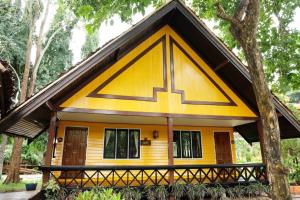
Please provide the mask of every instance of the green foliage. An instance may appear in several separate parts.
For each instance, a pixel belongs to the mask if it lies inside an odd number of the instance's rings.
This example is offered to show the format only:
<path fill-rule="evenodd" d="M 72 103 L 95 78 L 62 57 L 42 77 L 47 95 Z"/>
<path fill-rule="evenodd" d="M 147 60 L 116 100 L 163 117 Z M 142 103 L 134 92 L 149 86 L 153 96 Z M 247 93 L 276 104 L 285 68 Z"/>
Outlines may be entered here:
<path fill-rule="evenodd" d="M 296 138 L 298 139 L 291 139 L 283 140 L 281 144 L 281 150 L 284 163 L 285 167 L 287 167 L 289 170 L 289 181 L 291 182 L 295 182 L 300 181 L 300 162 L 299 158 L 300 152 L 300 139 Z"/>
<path fill-rule="evenodd" d="M 179 199 L 184 196 L 185 192 L 185 185 L 186 184 L 177 182 L 175 183 L 170 186 L 171 188 L 171 194 L 174 195 L 175 199 Z"/>
<path fill-rule="evenodd" d="M 205 185 L 200 183 L 198 184 L 191 184 L 187 186 L 187 190 L 186 192 L 189 199 L 190 200 L 203 200 L 207 191 L 207 189 Z"/>
<path fill-rule="evenodd" d="M 212 187 L 208 187 L 207 189 L 207 192 L 213 200 L 220 199 L 226 197 L 226 192 L 225 188 L 220 185 L 221 184 L 217 184 Z"/>
<path fill-rule="evenodd" d="M 120 191 L 122 199 L 127 200 L 140 200 L 142 197 L 142 193 L 137 189 L 135 189 L 131 187 L 126 187 L 124 188 Z"/>
<path fill-rule="evenodd" d="M 14 1 L 6 0 L 1 0 L 0 3 L 0 58 L 7 61 L 15 68 L 19 75 L 21 75 L 25 61 L 25 56 L 26 43 L 28 35 L 28 25 L 25 18 L 21 5 L 21 0 Z"/>
<path fill-rule="evenodd" d="M 121 197 L 120 193 L 116 193 L 112 190 L 114 189 L 109 189 L 95 188 L 91 189 L 93 190 L 88 190 L 81 193 L 77 196 L 75 200 L 121 200 Z"/>
<path fill-rule="evenodd" d="M 93 52 L 98 48 L 99 44 L 99 31 L 95 31 L 94 33 L 90 35 L 89 33 L 86 37 L 86 38 L 85 42 L 81 49 L 81 55 L 82 59 L 86 58 L 89 54 Z"/>
<path fill-rule="evenodd" d="M 68 1 L 68 5 L 74 12 L 77 16 L 84 19 L 87 23 L 86 28 L 89 34 L 90 34 L 97 30 L 101 24 L 103 22 L 107 20 L 113 16 L 116 15 L 120 16 L 121 20 L 126 22 L 130 21 L 132 16 L 136 13 L 140 13 L 145 14 L 145 8 L 150 5 L 158 6 L 162 4 L 165 0 L 122 0 L 110 1 L 108 0 L 100 1 L 80 0 L 82 1 L 73 0 Z"/>
<path fill-rule="evenodd" d="M 51 179 L 45 186 L 45 196 L 46 200 L 51 200 L 55 199 L 57 200 L 61 200 L 65 199 L 66 195 L 66 191 L 57 184 L 55 180 Z"/>
<path fill-rule="evenodd" d="M 295 89 L 299 89 L 300 85 L 300 31 L 291 27 L 295 14 L 296 9 L 300 7 L 300 1 L 298 0 L 293 1 L 287 0 L 276 0 L 272 1 L 264 0 L 261 3 L 261 7 L 259 28 L 257 37 L 260 44 L 261 50 L 264 58 L 265 72 L 269 83 L 272 87 L 273 91 L 277 93 L 285 93 L 288 91 Z M 216 28 L 220 30 L 221 32 L 220 36 L 228 46 L 231 49 L 240 49 L 236 42 L 229 31 L 229 23 L 219 19 L 216 14 L 215 0 L 192 0 L 192 7 L 201 18 L 210 20 L 216 22 Z M 234 13 L 234 10 L 239 2 L 235 0 L 219 0 L 220 3 L 229 15 Z M 239 54 L 242 59 L 243 58 L 241 50 Z"/>
<path fill-rule="evenodd" d="M 59 6 L 52 22 L 49 30 L 46 35 L 46 42 L 58 28 L 62 28 L 54 37 L 46 51 L 41 62 L 37 76 L 35 91 L 38 91 L 46 85 L 57 79 L 62 72 L 65 72 L 72 64 L 73 54 L 70 48 L 71 37 L 72 31 L 76 22 L 71 19 L 66 19 L 70 14 L 64 6 L 64 4 L 59 4 Z M 63 28 L 60 27 L 63 26 Z"/>
<path fill-rule="evenodd" d="M 168 196 L 168 192 L 166 187 L 162 185 L 160 186 L 147 186 L 145 189 L 146 197 L 147 195 L 148 200 L 166 200 Z"/>
<path fill-rule="evenodd" d="M 235 142 L 237 158 L 237 163 L 258 163 L 262 162 L 260 147 L 260 143 L 254 143 L 251 145 L 244 140 L 242 136 L 237 133 L 235 133 L 234 138 L 235 138 Z"/>

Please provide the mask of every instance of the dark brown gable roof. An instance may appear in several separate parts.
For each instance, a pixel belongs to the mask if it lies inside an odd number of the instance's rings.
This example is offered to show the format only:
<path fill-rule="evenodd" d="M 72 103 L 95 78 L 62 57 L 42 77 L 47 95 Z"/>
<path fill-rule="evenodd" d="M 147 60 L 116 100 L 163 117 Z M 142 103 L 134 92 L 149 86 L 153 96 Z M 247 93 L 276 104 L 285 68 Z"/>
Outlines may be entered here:
<path fill-rule="evenodd" d="M 161 27 L 167 24 L 171 26 L 212 68 L 252 109 L 258 112 L 249 74 L 245 67 L 242 63 L 206 26 L 192 11 L 179 1 L 171 1 L 151 15 L 140 22 L 129 30 L 113 40 L 62 76 L 12 111 L 9 115 L 0 121 L 0 131 L 32 138 L 36 136 L 40 130 L 48 127 L 50 119 L 51 104 L 59 104 L 63 99 L 68 97 L 82 86 L 125 54 L 134 46 L 150 35 Z M 274 97 L 273 101 L 279 115 L 279 120 L 282 138 L 291 138 L 300 136 L 300 124 L 292 113 L 279 101 Z M 249 142 L 253 142 L 258 141 L 257 131 L 255 122 L 235 127 L 243 136 Z"/>

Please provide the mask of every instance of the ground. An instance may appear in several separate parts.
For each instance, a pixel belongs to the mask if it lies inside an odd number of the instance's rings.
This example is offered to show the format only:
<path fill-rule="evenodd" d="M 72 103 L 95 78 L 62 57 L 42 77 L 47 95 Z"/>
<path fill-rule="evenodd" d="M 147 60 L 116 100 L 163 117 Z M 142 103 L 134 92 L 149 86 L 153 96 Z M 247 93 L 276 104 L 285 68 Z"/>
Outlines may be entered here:
<path fill-rule="evenodd" d="M 2 184 L 6 177 L 5 175 L 3 176 L 2 177 L 0 181 L 0 193 L 6 192 L 10 192 L 23 191 L 25 190 L 25 184 L 28 183 L 38 183 L 37 190 L 40 188 L 41 188 L 41 181 L 42 175 L 40 174 L 36 174 L 32 175 L 21 175 L 21 179 L 22 179 L 21 183 L 13 184 L 7 184 L 9 185 Z M 0 199 L 2 199 L 1 197 Z"/>

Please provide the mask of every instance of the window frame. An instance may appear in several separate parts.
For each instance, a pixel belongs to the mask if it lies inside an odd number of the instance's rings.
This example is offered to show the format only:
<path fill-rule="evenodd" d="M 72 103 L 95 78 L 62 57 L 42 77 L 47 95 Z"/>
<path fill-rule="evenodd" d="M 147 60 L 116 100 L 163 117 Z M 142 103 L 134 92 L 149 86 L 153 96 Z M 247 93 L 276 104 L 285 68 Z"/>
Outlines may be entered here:
<path fill-rule="evenodd" d="M 103 159 L 108 160 L 132 160 L 141 159 L 141 129 L 139 128 L 113 128 L 107 127 L 109 128 L 104 128 L 103 141 Z M 117 138 L 118 130 L 127 130 L 127 157 L 125 158 L 117 158 L 117 145 L 118 147 Z M 105 155 L 105 144 L 106 134 L 106 130 L 115 130 L 116 135 L 115 138 L 114 156 L 114 158 L 106 158 Z M 129 157 L 129 153 L 130 133 L 131 130 L 137 130 L 139 131 L 138 144 L 138 157 L 135 158 L 131 158 Z"/>
<path fill-rule="evenodd" d="M 203 159 L 203 151 L 202 138 L 202 134 L 201 130 L 182 130 L 174 129 L 173 132 L 173 145 L 174 143 L 174 133 L 175 131 L 179 132 L 180 146 L 180 157 L 174 157 L 174 152 L 173 154 L 173 158 L 176 159 Z M 190 147 L 191 154 L 191 157 L 183 157 L 182 144 L 182 133 L 180 132 L 189 132 L 190 140 L 191 149 Z M 202 156 L 198 157 L 194 157 L 193 152 L 193 143 L 192 138 L 193 138 L 191 134 L 194 132 L 198 132 L 200 137 L 200 151 L 201 149 L 200 155 Z"/>

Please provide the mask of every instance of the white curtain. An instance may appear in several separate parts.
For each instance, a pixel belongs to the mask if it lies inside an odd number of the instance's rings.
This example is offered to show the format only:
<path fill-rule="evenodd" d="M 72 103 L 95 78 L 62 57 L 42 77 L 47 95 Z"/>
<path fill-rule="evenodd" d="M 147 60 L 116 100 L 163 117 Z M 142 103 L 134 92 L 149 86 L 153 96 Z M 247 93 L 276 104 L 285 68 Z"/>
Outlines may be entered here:
<path fill-rule="evenodd" d="M 135 157 L 139 157 L 138 156 L 139 151 L 138 153 L 139 150 L 138 146 L 139 140 L 138 142 L 139 138 L 139 133 L 138 135 L 139 132 L 138 131 L 134 131 L 134 139 L 135 143 L 136 151 Z"/>
<path fill-rule="evenodd" d="M 111 135 L 112 133 L 112 131 L 108 130 L 106 132 L 106 136 L 105 145 L 106 147 L 108 143 Z"/>

